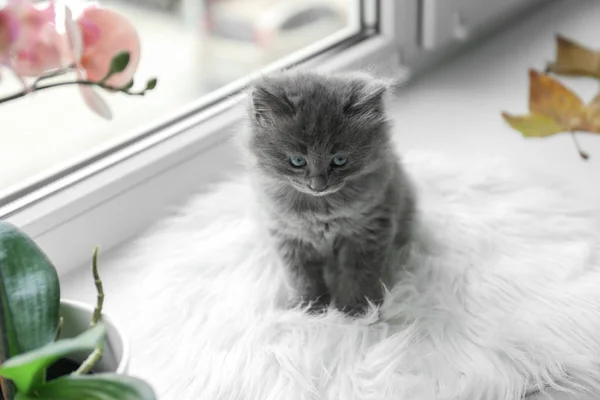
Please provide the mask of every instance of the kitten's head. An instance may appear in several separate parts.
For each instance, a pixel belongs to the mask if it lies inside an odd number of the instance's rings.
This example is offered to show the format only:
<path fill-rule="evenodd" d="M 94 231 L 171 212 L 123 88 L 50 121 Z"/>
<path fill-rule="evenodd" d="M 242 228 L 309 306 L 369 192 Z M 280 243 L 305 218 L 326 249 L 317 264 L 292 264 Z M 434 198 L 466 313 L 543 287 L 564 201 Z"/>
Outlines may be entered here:
<path fill-rule="evenodd" d="M 384 96 L 389 85 L 366 74 L 323 75 L 315 73 L 302 72 L 298 73 L 286 73 L 265 78 L 254 87 L 251 94 L 250 118 L 251 124 L 250 149 L 261 172 L 302 192 L 317 196 L 323 196 L 337 192 L 351 180 L 377 170 L 387 160 L 386 151 L 388 140 L 388 123 L 384 109 Z"/>

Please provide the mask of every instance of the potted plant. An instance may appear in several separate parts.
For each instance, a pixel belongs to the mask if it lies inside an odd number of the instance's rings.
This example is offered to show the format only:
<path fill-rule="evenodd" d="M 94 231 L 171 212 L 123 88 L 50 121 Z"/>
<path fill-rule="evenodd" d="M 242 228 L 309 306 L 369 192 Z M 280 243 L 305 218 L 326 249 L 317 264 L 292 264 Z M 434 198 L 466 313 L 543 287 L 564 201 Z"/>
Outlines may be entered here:
<path fill-rule="evenodd" d="M 143 381 L 126 375 L 129 358 L 129 348 L 116 323 L 102 313 L 104 295 L 97 264 L 97 250 L 93 253 L 92 269 L 98 295 L 96 307 L 61 299 L 58 273 L 49 259 L 30 237 L 7 221 L 0 221 L 0 400 L 60 399 L 65 400 L 99 399 L 106 400 L 154 400 L 155 395 L 151 387 Z M 128 95 L 142 95 L 156 87 L 157 79 L 149 79 L 141 90 L 134 90 L 134 76 L 140 59 L 140 43 L 136 30 L 126 18 L 109 10 L 94 6 L 86 7 L 75 19 L 69 7 L 64 9 L 64 26 L 58 30 L 54 1 L 34 5 L 28 0 L 11 0 L 0 11 L 0 75 L 6 69 L 16 76 L 23 85 L 22 90 L 0 98 L 0 104 L 21 99 L 34 92 L 69 85 L 78 87 L 86 105 L 103 118 L 112 119 L 112 111 L 95 89 L 99 88 L 111 93 L 119 92 Z"/>
<path fill-rule="evenodd" d="M 59 399 L 64 400 L 79 400 L 89 398 L 108 400 L 152 400 L 156 398 L 152 388 L 142 380 L 125 375 L 129 355 L 127 343 L 121 335 L 116 324 L 101 313 L 104 296 L 102 284 L 98 271 L 98 251 L 94 251 L 92 265 L 93 276 L 97 291 L 97 304 L 93 310 L 85 305 L 60 299 L 60 285 L 55 267 L 35 242 L 23 232 L 8 222 L 0 221 L 0 391 L 3 400 Z"/>

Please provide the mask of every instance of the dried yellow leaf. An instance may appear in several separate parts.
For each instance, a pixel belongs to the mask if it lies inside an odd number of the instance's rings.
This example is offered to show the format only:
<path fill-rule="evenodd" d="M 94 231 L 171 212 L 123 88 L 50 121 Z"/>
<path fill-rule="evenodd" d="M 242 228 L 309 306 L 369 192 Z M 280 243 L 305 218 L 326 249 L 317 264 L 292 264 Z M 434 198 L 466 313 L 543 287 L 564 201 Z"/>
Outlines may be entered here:
<path fill-rule="evenodd" d="M 556 61 L 548 64 L 547 71 L 560 75 L 575 76 L 585 76 L 600 79 L 600 52 L 595 51 L 561 35 L 556 35 Z"/>
<path fill-rule="evenodd" d="M 526 137 L 545 137 L 565 131 L 565 127 L 559 124 L 551 118 L 540 114 L 532 114 L 520 116 L 514 116 L 507 113 L 502 113 L 503 117 L 508 124 L 515 129 L 519 131 Z"/>
<path fill-rule="evenodd" d="M 513 116 L 503 112 L 504 119 L 515 129 L 519 131 L 526 137 L 543 137 L 562 132 L 585 131 L 595 133 L 600 133 L 600 95 L 595 98 L 589 105 L 585 105 L 581 99 L 570 90 L 550 76 L 545 74 L 541 74 L 534 70 L 529 70 L 529 77 L 530 86 L 529 91 L 529 115 L 521 116 Z"/>

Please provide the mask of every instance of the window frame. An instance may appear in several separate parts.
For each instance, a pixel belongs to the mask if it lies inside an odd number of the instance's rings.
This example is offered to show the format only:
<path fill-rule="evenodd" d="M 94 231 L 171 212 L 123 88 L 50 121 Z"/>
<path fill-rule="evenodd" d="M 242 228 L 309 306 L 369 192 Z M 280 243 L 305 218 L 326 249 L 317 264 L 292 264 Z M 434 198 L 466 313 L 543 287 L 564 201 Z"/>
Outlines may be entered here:
<path fill-rule="evenodd" d="M 54 262 L 60 275 L 88 264 L 94 247 L 99 246 L 102 253 L 122 245 L 184 202 L 187 198 L 240 171 L 241 166 L 233 161 L 236 150 L 230 139 L 245 116 L 244 90 L 222 99 L 232 89 L 229 85 L 202 99 L 210 105 L 199 112 L 190 112 L 180 118 L 160 126 L 141 139 L 125 144 L 116 151 L 100 154 L 93 162 L 75 169 L 59 180 L 45 182 L 35 192 L 14 198 L 12 202 L 0 208 L 0 217 L 18 226 L 35 239 Z M 388 75 L 393 70 L 399 86 L 437 61 L 441 54 L 448 53 L 447 48 L 424 52 L 418 43 L 418 20 L 420 0 L 360 0 L 364 15 L 362 31 L 375 33 L 359 41 L 347 40 L 300 64 L 304 68 L 315 68 L 322 71 L 334 71 L 348 69 L 366 69 Z M 271 70 L 279 69 L 291 60 L 285 59 L 271 66 Z M 246 83 L 260 75 L 249 75 Z M 309 55 L 314 49 L 309 48 L 302 53 Z M 533 3 L 545 0 L 529 0 Z"/>

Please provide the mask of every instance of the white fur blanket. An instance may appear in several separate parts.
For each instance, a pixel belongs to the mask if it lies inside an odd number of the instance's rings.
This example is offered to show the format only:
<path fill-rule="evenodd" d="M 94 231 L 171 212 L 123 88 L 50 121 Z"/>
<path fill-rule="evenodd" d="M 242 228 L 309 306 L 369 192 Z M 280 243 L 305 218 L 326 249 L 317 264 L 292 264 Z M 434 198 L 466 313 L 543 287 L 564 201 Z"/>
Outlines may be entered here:
<path fill-rule="evenodd" d="M 295 399 L 426 400 L 430 399 L 491 400 L 520 399 L 528 389 L 545 386 L 563 390 L 600 392 L 600 206 L 562 189 L 545 176 L 511 169 L 508 162 L 472 161 L 462 164 L 435 154 L 408 154 L 404 161 L 419 190 L 419 230 L 408 261 L 416 267 L 416 273 L 405 273 L 389 294 L 378 321 L 375 314 L 355 322 L 334 311 L 320 318 L 284 308 L 285 287 L 280 267 L 265 244 L 252 218 L 251 191 L 243 180 L 227 183 L 193 200 L 179 215 L 158 225 L 117 263 L 126 271 L 142 270 L 144 278 L 127 277 L 139 303 L 124 322 L 130 329 L 134 350 L 132 373 L 152 380 L 162 400 L 290 400 Z"/>

